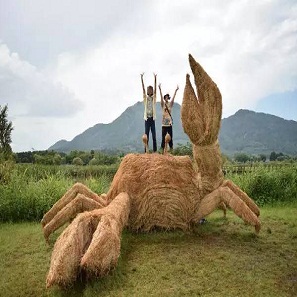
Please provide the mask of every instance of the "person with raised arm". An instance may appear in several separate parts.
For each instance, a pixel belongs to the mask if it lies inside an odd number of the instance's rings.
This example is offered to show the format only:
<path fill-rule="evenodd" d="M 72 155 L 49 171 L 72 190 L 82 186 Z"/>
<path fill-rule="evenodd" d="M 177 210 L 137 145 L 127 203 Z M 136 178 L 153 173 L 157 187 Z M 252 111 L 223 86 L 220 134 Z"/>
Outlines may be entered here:
<path fill-rule="evenodd" d="M 157 78 L 157 74 L 154 73 L 154 87 L 151 86 L 151 85 L 147 87 L 147 91 L 145 91 L 145 87 L 143 78 L 144 74 L 143 72 L 141 75 L 141 79 L 143 91 L 144 114 L 145 126 L 145 133 L 147 136 L 147 144 L 148 146 L 149 138 L 149 133 L 151 129 L 151 131 L 153 143 L 153 152 L 156 152 L 157 150 L 156 132 L 155 128 L 156 112 L 156 96 Z M 146 151 L 146 146 L 145 148 L 145 153 Z"/>
<path fill-rule="evenodd" d="M 161 97 L 162 118 L 162 139 L 161 146 L 164 152 L 165 144 L 165 137 L 167 133 L 169 134 L 171 138 L 169 142 L 169 146 L 171 151 L 173 148 L 173 131 L 172 127 L 173 123 L 172 114 L 172 110 L 174 102 L 175 97 L 179 88 L 178 84 L 177 86 L 171 101 L 170 100 L 171 98 L 169 94 L 164 95 L 164 98 L 163 96 L 161 88 L 161 84 L 159 84 L 160 95 Z"/>

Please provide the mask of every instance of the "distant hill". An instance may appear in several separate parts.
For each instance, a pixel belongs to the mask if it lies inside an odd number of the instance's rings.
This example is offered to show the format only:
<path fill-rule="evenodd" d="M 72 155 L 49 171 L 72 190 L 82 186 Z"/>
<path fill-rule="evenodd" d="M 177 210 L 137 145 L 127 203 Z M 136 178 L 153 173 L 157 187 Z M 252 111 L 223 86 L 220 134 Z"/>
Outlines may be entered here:
<path fill-rule="evenodd" d="M 297 155 L 297 122 L 285 120 L 277 116 L 246 110 L 240 110 L 233 115 L 222 120 L 219 139 L 222 152 L 228 155 L 234 155 L 235 153 L 242 152 L 250 154 L 269 154 L 273 151 L 291 155 Z M 109 124 L 105 124 L 99 123 L 78 135 L 72 141 L 60 140 L 48 149 L 63 152 L 69 152 L 73 150 L 83 150 L 88 151 L 93 150 L 112 151 L 135 152 L 143 152 L 143 146 L 141 138 L 144 132 L 143 105 L 142 101 L 135 104 L 127 108 L 119 117 Z M 180 116 L 181 105 L 175 103 L 172 114 L 173 118 L 173 133 L 174 145 L 181 144 L 185 144 L 190 141 L 188 137 L 183 131 Z M 161 140 L 161 110 L 160 103 L 157 103 L 157 117 L 156 124 L 157 144 L 160 148 Z M 150 140 L 150 149 L 153 143 Z"/>
<path fill-rule="evenodd" d="M 109 124 L 105 124 L 99 123 L 78 135 L 72 141 L 61 140 L 59 141 L 49 148 L 49 150 L 68 152 L 72 150 L 118 150 L 128 152 L 143 152 L 142 136 L 144 132 L 143 105 L 142 101 L 135 104 L 127 108 L 119 117 Z M 174 128 L 173 135 L 175 144 L 179 143 L 184 144 L 189 142 L 189 138 L 183 131 L 180 116 L 180 110 L 181 106 L 177 103 L 175 103 L 172 113 Z M 161 144 L 161 111 L 160 102 L 157 102 L 156 134 L 158 148 Z M 150 140 L 150 148 L 152 144 Z"/>
<path fill-rule="evenodd" d="M 238 152 L 242 152 L 250 154 L 270 154 L 272 151 L 279 152 L 290 155 L 297 155 L 297 121 L 287 120 L 273 115 L 246 110 L 239 110 L 233 115 L 227 118 L 223 119 L 220 132 L 219 139 L 222 151 L 228 155 L 232 155 Z"/>

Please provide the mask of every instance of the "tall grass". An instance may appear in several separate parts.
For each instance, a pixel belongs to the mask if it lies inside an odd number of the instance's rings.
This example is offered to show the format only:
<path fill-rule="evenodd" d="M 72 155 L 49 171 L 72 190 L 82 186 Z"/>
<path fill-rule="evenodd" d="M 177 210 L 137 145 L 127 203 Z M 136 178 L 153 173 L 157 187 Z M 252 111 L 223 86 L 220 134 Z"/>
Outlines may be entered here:
<path fill-rule="evenodd" d="M 237 175 L 239 174 L 228 174 L 227 177 L 237 184 L 242 189 L 251 197 L 253 198 L 258 205 L 262 206 L 266 204 L 272 205 L 278 203 L 289 203 L 297 201 L 297 169 L 296 165 L 291 167 L 283 167 L 276 170 L 272 170 L 265 167 L 259 167 L 258 169 L 248 173 Z"/>
<path fill-rule="evenodd" d="M 110 178 L 104 174 L 96 178 L 91 176 L 86 179 L 69 177 L 63 170 L 57 170 L 58 167 L 52 166 L 39 166 L 35 165 L 31 167 L 17 167 L 13 169 L 8 182 L 0 184 L 0 221 L 4 222 L 8 221 L 12 222 L 23 221 L 39 221 L 42 217 L 51 207 L 76 181 L 82 181 L 91 189 L 97 193 L 102 193 L 107 191 L 110 183 Z"/>
<path fill-rule="evenodd" d="M 95 165 L 80 166 L 70 165 L 51 165 L 29 164 L 16 164 L 15 168 L 21 175 L 21 173 L 25 176 L 37 180 L 45 178 L 49 176 L 56 175 L 62 175 L 70 179 L 83 180 L 89 178 L 96 178 L 104 175 L 112 178 L 116 172 L 118 168 L 118 164 L 106 165 L 99 165 L 101 166 Z"/>
<path fill-rule="evenodd" d="M 0 181 L 0 221 L 4 222 L 33 221 L 39 221 L 42 217 L 59 198 L 77 181 L 81 181 L 96 193 L 102 193 L 107 192 L 113 176 L 117 169 L 117 166 L 59 166 L 33 165 L 22 165 L 8 166 L 6 165 L 1 167 L 0 173 L 3 178 Z M 297 167 L 284 167 L 275 171 L 262 167 L 249 173 L 239 175 L 228 173 L 226 177 L 232 180 L 246 192 L 252 198 L 261 206 L 266 205 L 272 205 L 278 203 L 290 203 L 297 200 Z"/>

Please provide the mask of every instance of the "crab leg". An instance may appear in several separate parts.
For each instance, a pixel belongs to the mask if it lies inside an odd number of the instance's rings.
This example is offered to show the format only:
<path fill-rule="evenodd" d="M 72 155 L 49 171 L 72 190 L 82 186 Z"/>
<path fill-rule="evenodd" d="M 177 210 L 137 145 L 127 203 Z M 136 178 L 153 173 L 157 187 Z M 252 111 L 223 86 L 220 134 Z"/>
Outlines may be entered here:
<path fill-rule="evenodd" d="M 203 218 L 209 214 L 217 208 L 222 201 L 233 210 L 235 214 L 241 218 L 247 223 L 254 226 L 257 233 L 260 231 L 261 224 L 257 216 L 241 198 L 236 194 L 228 187 L 221 186 L 209 194 L 202 200 L 198 211 L 196 217 L 198 221 Z"/>
<path fill-rule="evenodd" d="M 63 232 L 57 240 L 52 253 L 51 262 L 45 286 L 49 287 L 55 284 L 63 287 L 71 284 L 77 277 L 81 269 L 86 270 L 89 275 L 104 275 L 116 265 L 120 252 L 120 238 L 122 230 L 127 223 L 130 211 L 130 199 L 127 193 L 120 193 L 107 207 L 79 214 L 67 228 Z"/>
<path fill-rule="evenodd" d="M 48 241 L 48 237 L 56 230 L 63 225 L 68 221 L 72 219 L 78 214 L 84 211 L 90 211 L 96 209 L 102 208 L 102 205 L 96 201 L 83 195 L 84 194 L 78 194 L 75 198 L 60 210 L 52 219 L 49 223 L 44 226 L 43 230 L 46 241 Z"/>
<path fill-rule="evenodd" d="M 87 187 L 81 183 L 75 183 L 64 195 L 64 196 L 57 201 L 48 212 L 44 215 L 42 220 L 41 221 L 42 226 L 44 226 L 48 224 L 55 215 L 78 195 L 78 194 L 82 194 L 91 199 L 92 199 L 97 202 L 103 207 L 107 205 L 107 203 L 104 199 L 104 198 L 98 195 L 92 191 Z"/>
<path fill-rule="evenodd" d="M 224 180 L 222 186 L 225 186 L 229 188 L 242 200 L 244 201 L 257 217 L 258 216 L 260 215 L 260 210 L 258 206 L 255 203 L 249 196 L 230 180 Z"/>

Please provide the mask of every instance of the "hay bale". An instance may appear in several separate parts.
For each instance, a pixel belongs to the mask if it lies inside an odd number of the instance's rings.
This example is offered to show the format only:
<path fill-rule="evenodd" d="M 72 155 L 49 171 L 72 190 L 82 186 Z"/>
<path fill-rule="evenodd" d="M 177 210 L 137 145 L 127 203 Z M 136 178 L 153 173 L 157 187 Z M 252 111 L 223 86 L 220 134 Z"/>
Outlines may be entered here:
<path fill-rule="evenodd" d="M 195 172 L 193 171 L 191 159 L 188 157 L 175 157 L 171 155 L 149 154 L 128 154 L 124 158 L 114 178 L 107 196 L 108 200 L 123 192 L 127 192 L 130 197 L 132 205 L 129 220 L 129 227 L 134 230 L 142 230 L 147 231 L 151 229 L 155 226 L 166 228 L 180 228 L 184 230 L 188 230 L 195 212 L 199 206 L 200 200 L 196 185 Z"/>

